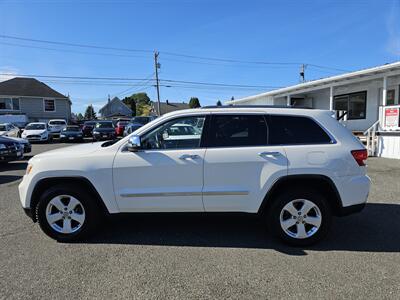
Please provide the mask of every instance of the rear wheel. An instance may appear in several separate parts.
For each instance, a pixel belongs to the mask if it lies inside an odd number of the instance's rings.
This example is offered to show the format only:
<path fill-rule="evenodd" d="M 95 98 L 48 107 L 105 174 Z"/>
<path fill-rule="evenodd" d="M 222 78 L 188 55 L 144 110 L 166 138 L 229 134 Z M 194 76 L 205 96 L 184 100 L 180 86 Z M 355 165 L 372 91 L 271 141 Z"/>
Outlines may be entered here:
<path fill-rule="evenodd" d="M 58 185 L 49 189 L 43 193 L 36 208 L 36 216 L 42 230 L 50 237 L 59 241 L 66 242 L 80 240 L 89 234 L 95 227 L 100 216 L 100 212 L 91 194 L 77 187 L 68 185 Z"/>
<path fill-rule="evenodd" d="M 284 192 L 277 196 L 269 212 L 268 216 L 269 226 L 272 230 L 274 235 L 289 244 L 296 246 L 302 246 L 314 244 L 326 236 L 329 230 L 331 219 L 331 213 L 330 208 L 326 200 L 322 195 L 315 191 L 300 189 L 296 189 L 290 191 Z"/>

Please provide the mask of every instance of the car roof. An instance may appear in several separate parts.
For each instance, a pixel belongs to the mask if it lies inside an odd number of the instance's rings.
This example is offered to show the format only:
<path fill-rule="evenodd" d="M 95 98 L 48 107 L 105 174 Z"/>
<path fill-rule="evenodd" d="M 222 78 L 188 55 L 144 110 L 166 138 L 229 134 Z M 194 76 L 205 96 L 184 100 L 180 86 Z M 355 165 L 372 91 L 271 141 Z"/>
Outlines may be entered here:
<path fill-rule="evenodd" d="M 321 113 L 326 113 L 327 110 L 314 109 L 306 108 L 302 108 L 282 106 L 256 105 L 250 106 L 242 106 L 239 105 L 235 106 L 208 106 L 200 108 L 180 110 L 168 113 L 162 116 L 176 116 L 192 114 L 213 113 L 234 113 L 232 114 L 241 113 L 257 113 L 276 114 L 280 114 L 284 115 L 286 114 L 303 116 L 306 115 L 317 115 Z"/>
<path fill-rule="evenodd" d="M 27 125 L 36 124 L 46 125 L 46 123 L 42 122 L 30 122 L 32 123 L 28 123 Z"/>

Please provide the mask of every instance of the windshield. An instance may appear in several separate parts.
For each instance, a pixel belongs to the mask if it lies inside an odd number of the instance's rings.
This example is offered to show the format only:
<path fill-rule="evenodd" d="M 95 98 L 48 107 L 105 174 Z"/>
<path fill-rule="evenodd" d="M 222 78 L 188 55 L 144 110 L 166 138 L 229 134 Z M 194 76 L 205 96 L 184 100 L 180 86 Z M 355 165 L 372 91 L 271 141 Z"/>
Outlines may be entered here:
<path fill-rule="evenodd" d="M 84 125 L 87 126 L 93 126 L 97 123 L 95 122 L 85 122 Z"/>
<path fill-rule="evenodd" d="M 80 131 L 79 127 L 73 126 L 69 126 L 64 129 L 62 130 L 65 131 L 71 131 L 75 132 Z"/>
<path fill-rule="evenodd" d="M 0 125 L 0 131 L 6 131 L 7 130 L 5 125 Z"/>
<path fill-rule="evenodd" d="M 113 126 L 112 122 L 100 122 L 96 124 L 96 128 L 113 128 Z"/>
<path fill-rule="evenodd" d="M 145 124 L 149 122 L 149 118 L 147 117 L 134 117 L 131 122 L 134 123 L 136 123 Z"/>
<path fill-rule="evenodd" d="M 50 120 L 49 125 L 64 125 L 67 123 L 64 121 L 51 121 Z"/>
<path fill-rule="evenodd" d="M 30 124 L 24 129 L 29 130 L 37 130 L 46 129 L 46 128 L 45 124 Z"/>

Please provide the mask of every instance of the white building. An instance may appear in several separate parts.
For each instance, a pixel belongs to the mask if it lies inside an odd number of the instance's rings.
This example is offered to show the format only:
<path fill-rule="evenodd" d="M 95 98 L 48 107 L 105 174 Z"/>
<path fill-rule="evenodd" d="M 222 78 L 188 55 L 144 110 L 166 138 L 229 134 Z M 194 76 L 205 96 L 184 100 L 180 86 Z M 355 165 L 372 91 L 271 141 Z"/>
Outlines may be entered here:
<path fill-rule="evenodd" d="M 302 107 L 309 107 L 336 111 L 338 119 L 350 130 L 358 134 L 363 133 L 365 137 L 363 139 L 367 144 L 370 154 L 380 156 L 400 159 L 400 122 L 399 118 L 400 112 L 400 61 L 389 64 L 317 80 L 310 81 L 260 94 L 225 102 L 230 105 L 288 105 Z"/>

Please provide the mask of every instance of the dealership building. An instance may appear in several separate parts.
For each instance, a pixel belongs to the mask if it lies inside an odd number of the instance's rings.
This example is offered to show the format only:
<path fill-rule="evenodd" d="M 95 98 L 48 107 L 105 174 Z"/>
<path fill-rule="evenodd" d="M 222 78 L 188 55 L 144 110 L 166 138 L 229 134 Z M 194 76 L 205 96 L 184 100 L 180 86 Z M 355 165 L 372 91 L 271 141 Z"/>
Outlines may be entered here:
<path fill-rule="evenodd" d="M 334 111 L 337 119 L 363 141 L 366 145 L 370 154 L 376 156 L 400 159 L 400 61 L 371 68 L 307 82 L 255 95 L 229 101 L 225 104 L 234 105 L 269 105 L 303 107 L 307 107 Z"/>

